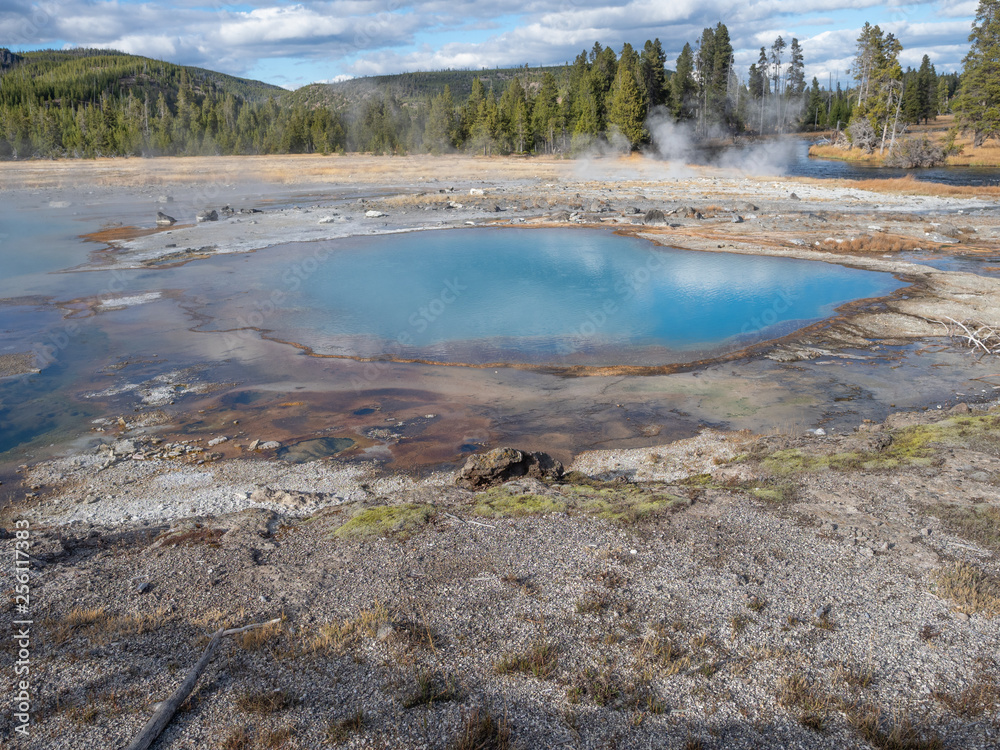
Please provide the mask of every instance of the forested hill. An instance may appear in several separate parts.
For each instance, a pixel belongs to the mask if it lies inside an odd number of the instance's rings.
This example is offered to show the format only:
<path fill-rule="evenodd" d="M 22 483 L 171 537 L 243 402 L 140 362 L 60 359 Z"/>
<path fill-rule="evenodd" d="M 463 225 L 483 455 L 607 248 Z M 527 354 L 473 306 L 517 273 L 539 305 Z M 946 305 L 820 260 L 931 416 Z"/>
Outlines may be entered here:
<path fill-rule="evenodd" d="M 129 93 L 142 99 L 162 93 L 169 102 L 175 101 L 182 83 L 187 83 L 194 90 L 211 89 L 218 93 L 230 94 L 251 100 L 261 100 L 281 94 L 284 90 L 276 86 L 203 69 L 178 65 L 110 50 L 98 49 L 46 50 L 13 54 L 8 50 L 0 48 L 0 104 L 24 104 L 33 100 L 42 105 L 67 99 L 73 103 L 87 102 L 96 103 L 107 97 L 116 97 Z"/>
<path fill-rule="evenodd" d="M 298 89 L 285 95 L 285 102 L 310 106 L 336 106 L 344 104 L 355 104 L 375 94 L 390 96 L 400 103 L 411 103 L 423 101 L 443 93 L 447 86 L 455 100 L 466 100 L 472 91 L 473 81 L 478 77 L 486 90 L 493 88 L 498 97 L 515 77 L 527 88 L 540 88 L 546 72 L 553 74 L 559 81 L 569 70 L 569 66 L 525 67 L 474 70 L 448 70 L 428 72 L 416 72 L 356 78 L 334 83 L 315 83 Z"/>

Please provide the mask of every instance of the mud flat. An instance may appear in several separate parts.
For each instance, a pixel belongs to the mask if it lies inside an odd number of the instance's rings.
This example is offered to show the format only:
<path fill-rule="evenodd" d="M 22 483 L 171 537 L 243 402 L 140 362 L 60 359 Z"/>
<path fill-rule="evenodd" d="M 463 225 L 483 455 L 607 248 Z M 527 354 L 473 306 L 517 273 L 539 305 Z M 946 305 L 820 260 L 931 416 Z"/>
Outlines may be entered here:
<path fill-rule="evenodd" d="M 10 712 L 0 717 L 0 736 L 19 747 L 124 746 L 179 683 L 216 629 L 279 620 L 225 641 L 157 747 L 916 747 L 989 748 L 1000 742 L 1000 417 L 993 390 L 1000 382 L 992 355 L 975 360 L 947 321 L 1000 321 L 998 281 L 982 259 L 995 255 L 1000 216 L 991 196 L 919 196 L 689 170 L 636 160 L 594 162 L 317 158 L 284 160 L 158 160 L 147 166 L 113 163 L 27 165 L 14 188 L 59 203 L 85 182 L 102 191 L 178 193 L 173 210 L 181 223 L 229 198 L 184 202 L 178 189 L 215 177 L 234 181 L 250 171 L 263 175 L 253 187 L 297 183 L 294 203 L 157 233 L 116 238 L 90 261 L 95 269 L 152 268 L 309 239 L 477 224 L 606 226 L 678 248 L 798 257 L 894 273 L 910 284 L 889 298 L 847 306 L 833 319 L 727 359 L 671 373 L 486 371 L 386 362 L 377 402 L 349 400 L 320 376 L 336 373 L 338 383 L 364 372 L 365 362 L 326 363 L 298 356 L 253 392 L 226 387 L 224 370 L 179 370 L 142 380 L 123 362 L 110 369 L 90 402 L 109 406 L 90 437 L 3 477 L 2 527 L 29 524 L 32 637 L 32 727 L 27 740 L 16 734 Z M 556 454 L 567 472 L 468 489 L 456 483 L 454 437 L 478 428 L 477 453 L 505 444 Z M 171 295 L 149 300 L 125 292 L 73 301 L 73 316 L 156 310 L 169 330 Z M 348 451 L 295 464 L 279 456 L 307 438 Z M 252 336 L 243 343 L 258 358 L 277 359 L 289 346 Z M 4 538 L 0 548 L 13 561 L 15 539 Z M 407 380 L 420 376 L 419 398 Z"/>

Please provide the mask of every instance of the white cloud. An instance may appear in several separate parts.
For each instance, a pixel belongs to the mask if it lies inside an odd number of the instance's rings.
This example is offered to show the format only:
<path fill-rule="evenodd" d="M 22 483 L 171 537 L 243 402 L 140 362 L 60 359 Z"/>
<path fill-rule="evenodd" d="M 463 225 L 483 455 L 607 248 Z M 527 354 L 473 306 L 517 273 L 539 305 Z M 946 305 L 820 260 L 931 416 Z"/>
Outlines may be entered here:
<path fill-rule="evenodd" d="M 269 80 L 290 81 L 303 74 L 330 80 L 336 75 L 366 75 L 407 70 L 552 64 L 568 61 L 598 41 L 619 50 L 625 40 L 640 46 L 647 38 L 660 37 L 671 64 L 685 42 L 695 45 L 702 29 L 724 19 L 732 36 L 738 64 L 744 72 L 762 46 L 769 46 L 775 36 L 798 37 L 806 55 L 807 75 L 825 77 L 827 71 L 844 71 L 849 64 L 860 25 L 867 19 L 898 35 L 906 48 L 901 59 L 906 66 L 928 53 L 939 70 L 956 69 L 964 55 L 976 0 L 894 0 L 796 0 L 633 0 L 619 4 L 598 0 L 317 0 L 208 3 L 204 0 L 42 0 L 43 23 L 31 23 L 27 0 L 0 0 L 0 27 L 10 39 L 0 39 L 0 44 L 101 46 L 244 75 L 251 71 L 265 78 L 270 65 L 285 66 Z"/>

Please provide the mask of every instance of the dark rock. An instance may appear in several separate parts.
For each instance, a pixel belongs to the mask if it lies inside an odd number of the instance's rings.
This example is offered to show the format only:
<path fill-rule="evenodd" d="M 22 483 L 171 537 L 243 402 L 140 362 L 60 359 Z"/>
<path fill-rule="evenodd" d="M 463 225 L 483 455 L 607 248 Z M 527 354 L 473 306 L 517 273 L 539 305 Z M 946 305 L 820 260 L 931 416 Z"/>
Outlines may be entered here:
<path fill-rule="evenodd" d="M 138 594 L 143 594 L 147 592 L 152 588 L 152 585 L 148 580 L 140 582 L 136 588 Z"/>
<path fill-rule="evenodd" d="M 219 217 L 217 211 L 213 209 L 209 210 L 205 210 L 198 213 L 196 217 L 197 222 L 217 221 Z"/>
<path fill-rule="evenodd" d="M 643 225 L 665 225 L 668 223 L 665 215 L 663 211 L 659 209 L 651 209 L 644 214 L 642 221 Z"/>
<path fill-rule="evenodd" d="M 732 217 L 732 223 L 743 223 L 744 221 L 743 217 L 735 213 Z"/>
<path fill-rule="evenodd" d="M 22 59 L 19 55 L 12 53 L 8 48 L 0 48 L 0 70 L 4 70 L 8 68 L 12 67 Z"/>
<path fill-rule="evenodd" d="M 483 488 L 502 483 L 512 479 L 525 476 L 540 479 L 556 479 L 563 475 L 563 465 L 543 452 L 526 452 L 507 447 L 492 450 L 484 454 L 477 454 L 470 457 L 456 478 L 456 484 L 469 489 Z"/>
<path fill-rule="evenodd" d="M 789 199 L 792 200 L 797 201 L 802 199 L 800 199 L 794 192 L 789 194 Z"/>
<path fill-rule="evenodd" d="M 156 217 L 156 224 L 159 226 L 168 226 L 172 225 L 176 223 L 176 219 L 162 212 L 158 211 Z"/>
<path fill-rule="evenodd" d="M 872 450 L 878 452 L 883 452 L 889 448 L 893 441 L 893 437 L 891 433 L 885 432 L 880 432 L 873 435 L 869 440 L 869 444 Z"/>
<path fill-rule="evenodd" d="M 219 212 L 223 217 L 228 218 L 232 216 L 236 213 L 234 209 L 232 209 L 229 205 L 225 205 Z"/>

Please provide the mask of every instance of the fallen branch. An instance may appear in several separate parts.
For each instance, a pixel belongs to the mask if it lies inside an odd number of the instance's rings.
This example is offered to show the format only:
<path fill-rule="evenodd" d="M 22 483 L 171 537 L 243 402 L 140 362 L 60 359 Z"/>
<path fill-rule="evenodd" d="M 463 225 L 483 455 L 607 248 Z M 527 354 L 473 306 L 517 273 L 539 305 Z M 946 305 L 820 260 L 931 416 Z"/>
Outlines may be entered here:
<path fill-rule="evenodd" d="M 161 703 L 138 736 L 127 746 L 126 750 L 147 750 L 167 726 L 178 709 L 188 697 L 213 655 L 223 637 L 242 633 L 254 629 L 280 622 L 280 617 L 267 622 L 253 624 L 239 628 L 229 629 L 219 629 L 212 637 L 199 660 L 187 674 L 184 680 L 171 696 Z"/>
<path fill-rule="evenodd" d="M 964 339 L 972 349 L 980 349 L 986 354 L 1000 354 L 1000 337 L 994 325 L 979 323 L 970 320 L 964 322 L 945 316 L 945 318 L 956 326 L 958 330 L 953 330 L 952 326 L 941 321 L 929 321 L 939 323 L 946 326 L 946 335 Z M 970 326 L 977 328 L 974 332 Z"/>

